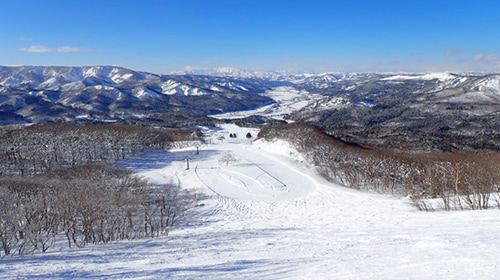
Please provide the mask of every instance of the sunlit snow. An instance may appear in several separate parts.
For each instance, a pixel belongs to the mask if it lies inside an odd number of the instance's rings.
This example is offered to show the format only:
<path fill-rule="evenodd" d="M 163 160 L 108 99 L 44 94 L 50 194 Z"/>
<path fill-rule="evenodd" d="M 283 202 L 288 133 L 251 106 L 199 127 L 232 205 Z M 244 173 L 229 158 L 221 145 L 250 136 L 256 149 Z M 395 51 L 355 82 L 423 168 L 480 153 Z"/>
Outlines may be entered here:
<path fill-rule="evenodd" d="M 449 73 L 444 72 L 442 73 L 431 73 L 420 75 L 422 74 L 416 75 L 410 75 L 400 74 L 380 79 L 383 80 L 432 80 L 436 79 L 440 81 L 444 81 L 454 79 L 457 77 Z"/>
<path fill-rule="evenodd" d="M 222 119 L 235 119 L 248 117 L 254 115 L 260 115 L 270 117 L 277 119 L 282 119 L 284 116 L 307 106 L 322 98 L 320 95 L 302 92 L 292 87 L 278 87 L 261 94 L 272 99 L 277 103 L 263 106 L 252 110 L 239 111 L 213 115 L 211 117 Z"/>
<path fill-rule="evenodd" d="M 249 131 L 254 137 L 259 131 L 228 125 L 207 132 L 211 137 L 211 143 L 202 146 L 198 155 L 194 146 L 167 152 L 150 151 L 138 157 L 127 160 L 121 163 L 159 186 L 168 182 L 179 182 L 183 188 L 197 189 L 202 195 L 190 221 L 180 224 L 167 238 L 140 240 L 68 249 L 63 242 L 48 252 L 22 257 L 7 257 L 0 260 L 0 275 L 6 279 L 207 279 L 497 279 L 500 271 L 500 239 L 498 232 L 500 217 L 498 210 L 449 212 L 419 212 L 402 199 L 384 195 L 358 192 L 323 180 L 291 146 L 281 141 L 269 142 L 245 138 Z M 220 161 L 222 154 L 231 152 L 237 160 L 227 164 Z M 186 158 L 191 158 L 191 169 L 186 169 Z M 236 133 L 238 138 L 228 138 L 229 133 Z"/>

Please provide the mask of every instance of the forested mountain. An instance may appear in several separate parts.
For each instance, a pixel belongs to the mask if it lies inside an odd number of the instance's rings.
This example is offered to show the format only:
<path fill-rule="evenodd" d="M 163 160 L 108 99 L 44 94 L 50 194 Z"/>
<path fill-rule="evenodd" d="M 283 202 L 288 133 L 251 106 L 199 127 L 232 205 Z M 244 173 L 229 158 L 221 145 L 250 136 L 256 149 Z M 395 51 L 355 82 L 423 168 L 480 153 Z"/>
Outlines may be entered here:
<path fill-rule="evenodd" d="M 374 148 L 402 150 L 412 149 L 437 150 L 472 149 L 499 150 L 500 110 L 500 74 L 464 74 L 442 73 L 416 74 L 386 73 L 334 73 L 312 74 L 240 71 L 229 68 L 207 71 L 192 71 L 168 75 L 159 75 L 110 66 L 68 67 L 44 67 L 22 66 L 18 67 L 0 67 L 0 124 L 50 122 L 91 122 L 114 121 L 181 126 L 210 122 L 207 116 L 215 114 L 254 109 L 272 104 L 276 107 L 290 106 L 285 119 L 309 123 L 343 140 Z M 269 92 L 278 87 L 286 87 L 300 93 L 301 106 L 291 106 Z M 266 121 L 258 116 L 253 120 Z M 253 117 L 260 113 L 248 114 Z"/>
<path fill-rule="evenodd" d="M 249 109 L 271 103 L 272 99 L 259 95 L 268 89 L 268 85 L 254 79 L 233 79 L 196 75 L 158 75 L 109 66 L 81 67 L 25 67 L 0 67 L 0 103 L 1 113 L 0 120 L 4 123 L 38 122 L 42 121 L 107 120 L 125 120 L 130 119 L 156 121 L 167 121 L 176 118 L 192 118 L 229 111 Z"/>
<path fill-rule="evenodd" d="M 346 141 L 362 144 L 368 147 L 387 149 L 406 150 L 415 148 L 422 149 L 452 150 L 465 148 L 498 150 L 500 146 L 500 75 L 425 74 L 427 75 L 408 75 L 372 76 L 362 80 L 346 79 L 331 82 L 327 85 L 316 85 L 304 87 L 310 92 L 322 93 L 323 98 L 292 114 L 291 118 L 313 124 L 328 132 Z"/>

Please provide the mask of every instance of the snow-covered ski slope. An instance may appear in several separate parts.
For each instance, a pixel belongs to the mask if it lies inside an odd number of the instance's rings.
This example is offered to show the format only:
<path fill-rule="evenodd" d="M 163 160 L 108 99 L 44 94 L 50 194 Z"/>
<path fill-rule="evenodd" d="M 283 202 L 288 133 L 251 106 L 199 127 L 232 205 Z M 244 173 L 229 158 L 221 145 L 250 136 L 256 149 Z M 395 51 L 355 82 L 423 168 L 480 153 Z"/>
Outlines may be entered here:
<path fill-rule="evenodd" d="M 194 217 L 171 232 L 168 238 L 131 241 L 76 249 L 61 248 L 27 257 L 8 257 L 0 260 L 0 278 L 11 279 L 262 279 L 500 279 L 500 214 L 499 210 L 447 212 L 418 212 L 403 200 L 382 195 L 358 192 L 325 181 L 284 142 L 251 141 L 244 137 L 248 131 L 255 137 L 257 131 L 228 125 L 213 131 L 212 144 L 201 146 L 199 156 L 194 147 L 166 152 L 151 151 L 122 163 L 159 185 L 170 182 L 180 182 L 182 187 L 199 189 L 203 196 L 193 211 Z M 220 161 L 229 152 L 237 161 Z M 186 170 L 186 158 L 190 158 L 190 169 Z M 236 133 L 238 138 L 228 138 L 229 133 Z M 221 135 L 226 136 L 223 142 L 216 139 Z"/>

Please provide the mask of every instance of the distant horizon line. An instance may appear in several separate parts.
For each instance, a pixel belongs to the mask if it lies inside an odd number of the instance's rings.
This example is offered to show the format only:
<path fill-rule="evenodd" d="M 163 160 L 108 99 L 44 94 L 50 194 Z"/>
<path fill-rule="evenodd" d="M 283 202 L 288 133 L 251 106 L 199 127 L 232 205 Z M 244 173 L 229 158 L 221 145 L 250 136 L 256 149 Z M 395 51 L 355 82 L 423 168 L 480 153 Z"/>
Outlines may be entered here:
<path fill-rule="evenodd" d="M 109 64 L 68 65 L 40 65 L 21 64 L 17 65 L 0 65 L 0 67 L 17 68 L 23 67 L 56 68 L 82 68 L 105 67 L 120 68 L 132 71 L 160 75 L 178 75 L 182 74 L 207 75 L 216 73 L 223 74 L 245 73 L 249 74 L 256 73 L 267 73 L 290 74 L 312 74 L 316 75 L 327 74 L 352 73 L 359 74 L 404 74 L 413 75 L 437 73 L 458 74 L 479 74 L 483 75 L 500 73 L 500 71 L 421 71 L 407 71 L 403 70 L 399 71 L 345 71 L 337 70 L 315 71 L 289 70 L 274 70 L 248 69 L 234 67 L 230 66 L 220 67 L 198 67 L 186 66 L 184 69 L 161 73 L 156 71 L 146 70 L 137 70 L 132 67 Z M 197 72 L 201 73 L 189 73 L 190 71 Z"/>

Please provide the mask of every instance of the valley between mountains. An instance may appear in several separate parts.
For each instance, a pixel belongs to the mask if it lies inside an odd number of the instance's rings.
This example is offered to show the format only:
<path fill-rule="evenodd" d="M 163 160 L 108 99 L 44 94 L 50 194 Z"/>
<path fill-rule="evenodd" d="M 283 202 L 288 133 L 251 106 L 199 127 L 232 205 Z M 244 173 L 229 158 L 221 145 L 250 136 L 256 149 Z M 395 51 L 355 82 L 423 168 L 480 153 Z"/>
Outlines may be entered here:
<path fill-rule="evenodd" d="M 496 173 L 487 174 L 487 170 L 496 170 L 500 145 L 500 76 L 496 74 L 438 73 L 415 74 L 401 73 L 325 73 L 321 74 L 244 72 L 152 74 L 111 66 L 65 67 L 0 67 L 0 121 L 3 126 L 2 162 L 5 166 L 2 189 L 5 198 L 39 193 L 23 187 L 30 186 L 43 193 L 54 185 L 65 188 L 64 182 L 86 187 L 85 182 L 102 183 L 91 176 L 78 184 L 78 180 L 58 181 L 52 177 L 37 177 L 41 171 L 64 178 L 74 165 L 111 162 L 132 172 L 136 183 L 148 182 L 147 194 L 163 191 L 170 194 L 191 193 L 196 199 L 187 211 L 175 203 L 168 207 L 183 209 L 172 225 L 153 239 L 153 225 L 147 216 L 164 218 L 164 213 L 148 213 L 151 201 L 145 200 L 135 206 L 123 205 L 115 211 L 128 214 L 109 235 L 124 238 L 104 241 L 85 232 L 84 214 L 75 213 L 73 243 L 61 228 L 72 230 L 60 219 L 55 232 L 43 229 L 30 235 L 48 237 L 43 240 L 25 238 L 25 229 L 30 229 L 31 215 L 17 217 L 22 223 L 12 225 L 14 234 L 4 239 L 3 248 L 16 248 L 0 257 L 0 274 L 7 279 L 394 279 L 496 279 L 500 269 L 500 242 L 498 234 L 500 195 Z M 16 202 L 3 199 L 3 203 L 40 217 L 54 209 L 41 204 L 43 214 Z M 95 235 L 103 235 L 104 216 L 100 215 L 89 227 Z M 130 238 L 121 232 L 128 220 L 138 238 Z M 12 219 L 8 208 L 1 214 L 0 227 Z M 101 193 L 91 192 L 93 200 L 106 201 Z M 73 202 L 91 200 L 89 194 Z M 283 137 L 265 137 L 273 132 Z M 113 177 L 114 183 L 128 181 Z"/>
<path fill-rule="evenodd" d="M 234 71 L 226 72 L 190 72 L 170 74 L 154 74 L 111 66 L 56 67 L 20 66 L 16 67 L 0 67 L 0 124 L 23 124 L 45 122 L 93 123 L 98 122 L 117 122 L 144 125 L 185 128 L 200 125 L 210 126 L 219 122 L 208 116 L 217 116 L 234 119 L 233 112 L 247 111 L 242 122 L 247 124 L 261 124 L 276 120 L 276 111 L 280 111 L 279 120 L 309 123 L 344 141 L 374 149 L 417 152 L 470 150 L 485 151 L 498 151 L 500 147 L 499 137 L 500 117 L 500 76 L 496 74 L 440 73 L 411 74 L 405 73 L 324 73 L 320 74 Z M 295 95 L 292 103 L 280 99 L 279 91 L 285 96 Z"/>

